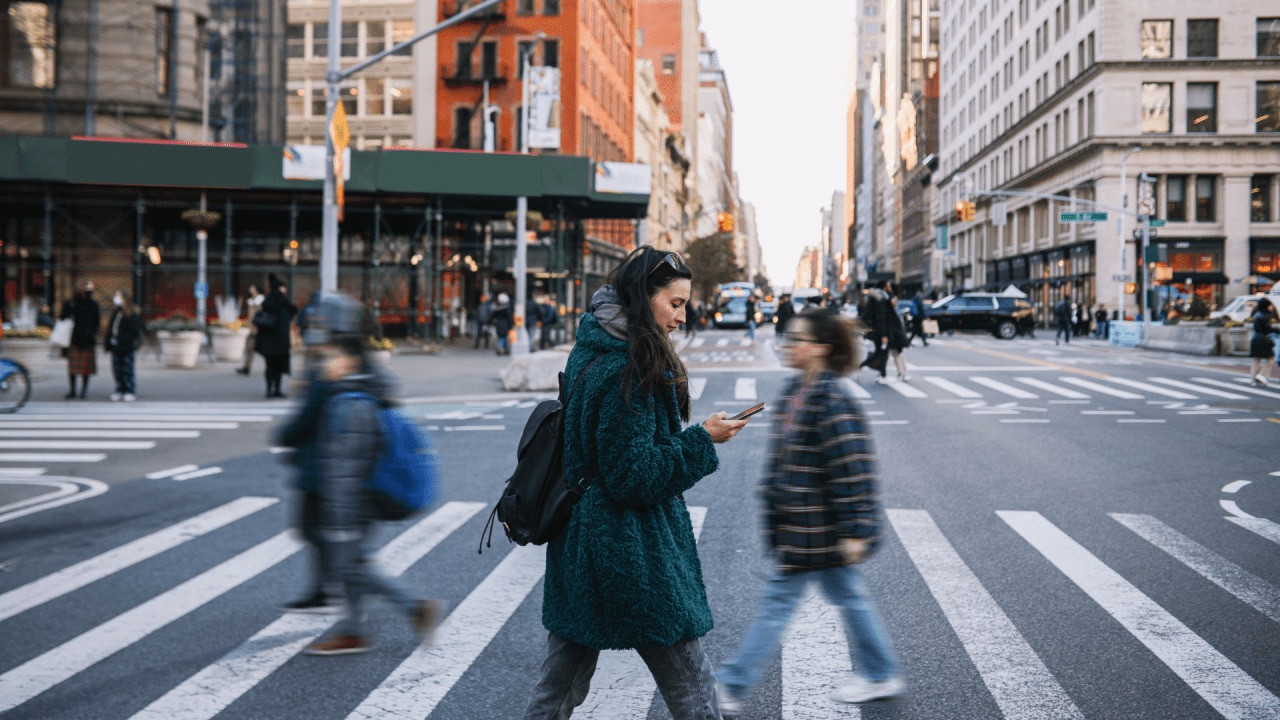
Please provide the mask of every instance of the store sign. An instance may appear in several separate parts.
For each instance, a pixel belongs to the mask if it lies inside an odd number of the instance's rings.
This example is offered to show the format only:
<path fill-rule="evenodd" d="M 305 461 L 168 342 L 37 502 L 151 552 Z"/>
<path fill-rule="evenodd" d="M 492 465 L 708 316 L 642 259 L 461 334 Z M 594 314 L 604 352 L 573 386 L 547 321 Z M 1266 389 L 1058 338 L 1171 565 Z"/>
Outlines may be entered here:
<path fill-rule="evenodd" d="M 325 180 L 325 146 L 297 145 L 285 145 L 283 152 L 282 177 L 286 180 Z M 343 151 L 343 179 L 350 181 L 351 151 L 349 147 Z"/>
<path fill-rule="evenodd" d="M 649 165 L 636 163 L 600 162 L 596 164 L 595 179 L 595 192 L 601 193 L 649 195 L 652 188 L 652 171 Z"/>
<path fill-rule="evenodd" d="M 528 121 L 528 147 L 533 148 L 560 150 L 561 143 L 560 70 L 556 67 L 537 66 L 529 68 L 529 88 L 530 110 Z"/>

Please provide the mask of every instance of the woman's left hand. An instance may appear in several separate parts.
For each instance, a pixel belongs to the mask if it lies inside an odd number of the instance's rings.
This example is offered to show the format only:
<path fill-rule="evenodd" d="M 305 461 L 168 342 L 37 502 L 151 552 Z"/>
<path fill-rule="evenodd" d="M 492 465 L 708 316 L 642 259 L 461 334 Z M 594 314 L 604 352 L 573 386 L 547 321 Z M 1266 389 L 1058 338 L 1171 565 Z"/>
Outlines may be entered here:
<path fill-rule="evenodd" d="M 870 544 L 868 540 L 853 538 L 841 538 L 839 541 L 839 548 L 845 564 L 850 565 L 858 564 L 864 561 L 867 556 L 867 551 Z"/>

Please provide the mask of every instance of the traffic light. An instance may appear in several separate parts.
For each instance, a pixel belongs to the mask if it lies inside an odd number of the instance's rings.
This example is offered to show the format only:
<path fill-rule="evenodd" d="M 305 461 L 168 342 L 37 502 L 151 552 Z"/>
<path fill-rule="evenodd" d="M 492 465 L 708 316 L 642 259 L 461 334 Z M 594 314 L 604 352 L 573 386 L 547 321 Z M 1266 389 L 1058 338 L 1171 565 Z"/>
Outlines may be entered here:
<path fill-rule="evenodd" d="M 957 221 L 967 222 L 974 221 L 976 214 L 976 206 L 974 202 L 964 200 L 955 202 L 955 213 Z"/>
<path fill-rule="evenodd" d="M 729 233 L 734 232 L 735 227 L 735 223 L 733 215 L 727 212 L 719 212 L 717 218 L 717 226 L 718 232 L 725 233 Z"/>

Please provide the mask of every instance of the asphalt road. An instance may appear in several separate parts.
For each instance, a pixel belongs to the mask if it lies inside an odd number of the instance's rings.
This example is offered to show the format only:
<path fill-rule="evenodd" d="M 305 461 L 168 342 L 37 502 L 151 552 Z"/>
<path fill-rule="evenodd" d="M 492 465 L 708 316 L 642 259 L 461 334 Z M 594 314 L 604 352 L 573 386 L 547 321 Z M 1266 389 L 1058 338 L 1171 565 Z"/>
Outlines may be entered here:
<path fill-rule="evenodd" d="M 1218 362 L 1111 349 L 1104 345 L 956 335 L 908 351 L 910 381 L 879 384 L 866 372 L 851 385 L 872 424 L 886 515 L 881 550 L 866 566 L 867 583 L 900 655 L 910 692 L 901 700 L 850 708 L 824 698 L 851 668 L 843 632 L 820 599 L 807 606 L 747 706 L 746 718 L 1280 718 L 1280 450 L 1280 390 L 1256 391 Z M 451 609 L 433 648 L 417 649 L 406 621 L 386 604 L 375 604 L 369 620 L 376 648 L 366 655 L 314 659 L 297 653 L 327 620 L 278 612 L 304 587 L 309 558 L 286 531 L 292 510 L 287 467 L 270 448 L 270 429 L 290 407 L 257 400 L 121 404 L 40 402 L 0 423 L 0 714 L 7 718 L 511 718 L 520 717 L 542 659 L 540 551 L 513 549 L 500 534 L 477 556 L 481 527 L 514 461 L 515 444 L 532 399 L 496 396 L 418 398 L 406 408 L 434 433 L 448 481 L 443 504 L 430 516 L 384 528 L 386 565 Z M 721 469 L 688 492 L 716 627 L 703 641 L 714 663 L 729 657 L 750 621 L 769 566 L 761 552 L 754 492 L 766 450 L 767 414 L 721 449 Z M 744 345 L 741 332 L 714 330 L 680 342 L 693 379 L 695 419 L 775 398 L 789 373 L 776 360 L 771 331 Z M 670 717 L 634 653 L 605 653 L 587 702 L 574 718 Z"/>

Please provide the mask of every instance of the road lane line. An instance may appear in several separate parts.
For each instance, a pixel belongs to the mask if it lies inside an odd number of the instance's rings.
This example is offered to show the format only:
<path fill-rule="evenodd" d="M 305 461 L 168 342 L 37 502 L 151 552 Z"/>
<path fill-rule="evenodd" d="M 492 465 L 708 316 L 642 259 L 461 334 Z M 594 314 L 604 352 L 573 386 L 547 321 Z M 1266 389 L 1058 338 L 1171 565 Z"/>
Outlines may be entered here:
<path fill-rule="evenodd" d="M 1135 414 L 1135 411 L 1127 410 L 1117 410 L 1113 411 L 1101 410 L 1081 410 L 1080 415 L 1103 415 L 1101 416 L 1114 415 L 1127 416 Z"/>
<path fill-rule="evenodd" d="M 707 383 L 707 378 L 703 377 L 689 378 L 689 392 L 692 400 L 696 400 L 700 399 Z"/>
<path fill-rule="evenodd" d="M 735 380 L 734 397 L 735 400 L 755 400 L 757 396 L 756 378 L 750 378 L 742 377 Z"/>
<path fill-rule="evenodd" d="M 176 475 L 172 479 L 176 481 L 184 481 L 222 473 L 222 468 L 215 466 Z"/>
<path fill-rule="evenodd" d="M 110 488 L 107 484 L 97 480 L 80 478 L 49 476 L 34 476 L 28 475 L 4 478 L 0 472 L 0 484 L 31 485 L 43 485 L 57 488 L 56 494 L 47 494 L 41 497 L 39 502 L 31 503 L 24 501 L 0 507 L 0 523 L 68 504 L 85 500 L 105 493 Z M 68 486 L 82 489 L 72 492 Z"/>
<path fill-rule="evenodd" d="M 657 688 L 652 675 L 638 653 L 633 650 L 614 651 L 606 650 L 600 653 L 591 682 L 591 689 L 582 705 L 574 711 L 573 716 L 606 720 L 617 718 L 642 718 L 648 716 Z M 693 506 L 688 508 L 695 538 L 699 539 L 707 511 L 707 507 Z"/>
<path fill-rule="evenodd" d="M 1238 386 L 1208 378 L 1197 377 L 1192 379 L 1196 382 L 1229 389 L 1238 392 L 1242 392 L 1275 399 L 1280 399 L 1280 393 L 1278 393 L 1251 387 L 1238 387 Z"/>
<path fill-rule="evenodd" d="M 1047 424 L 1051 422 L 1049 419 L 1001 419 L 999 423 L 1020 424 Z"/>
<path fill-rule="evenodd" d="M 107 457 L 105 453 L 0 453 L 0 462 L 46 463 L 75 462 L 89 463 L 102 461 Z"/>
<path fill-rule="evenodd" d="M 1192 391 L 1202 395 L 1208 395 L 1227 399 L 1240 400 L 1250 399 L 1246 395 L 1207 388 L 1180 381 L 1162 377 L 1154 377 L 1149 378 L 1154 382 L 1169 386 L 1176 387 Z"/>
<path fill-rule="evenodd" d="M 1167 420 L 1161 419 L 1141 419 L 1119 418 L 1115 422 L 1125 424 L 1165 424 Z"/>
<path fill-rule="evenodd" d="M 0 440 L 0 449 L 14 449 L 21 450 L 25 449 L 42 450 L 141 450 L 152 449 L 156 446 L 156 442 L 144 441 L 95 441 L 91 440 L 77 441 L 33 440 Z"/>
<path fill-rule="evenodd" d="M 835 720 L 840 718 L 854 720 L 863 717 L 857 705 L 837 703 L 829 699 L 834 679 L 845 677 L 850 673 L 849 651 L 840 610 L 821 598 L 815 583 L 810 583 L 806 595 L 799 603 L 795 614 L 787 629 L 787 634 L 781 649 L 782 667 L 782 720 Z"/>
<path fill-rule="evenodd" d="M 1252 483 L 1251 481 L 1245 480 L 1237 480 L 1225 485 L 1220 492 L 1233 494 Z"/>
<path fill-rule="evenodd" d="M 972 382 L 982 385 L 1002 393 L 1018 399 L 1038 399 L 1037 395 L 998 381 L 993 379 L 979 376 L 970 378 Z"/>
<path fill-rule="evenodd" d="M 177 430 L 156 430 L 146 431 L 124 430 L 0 430 L 0 438 L 18 439 L 16 438 L 36 439 L 40 438 L 89 439 L 191 439 L 200 437 L 201 433 L 197 431 Z"/>
<path fill-rule="evenodd" d="M 153 414 L 117 414 L 113 415 L 81 414 L 76 422 L 97 422 L 99 426 L 114 427 L 119 422 L 177 423 L 263 423 L 274 422 L 281 419 L 275 416 L 259 415 L 175 415 Z M 23 428 L 29 426 L 21 420 L 28 420 L 32 418 L 49 418 L 50 423 L 55 418 L 66 418 L 66 414 L 43 414 L 18 418 L 9 416 L 0 418 L 0 426 L 22 423 Z"/>
<path fill-rule="evenodd" d="M 1280 713 L 1280 699 L 1091 553 L 1038 513 L 1023 511 L 1002 511 L 996 513 L 1048 560 L 1107 612 L 1217 711 L 1228 718 L 1273 717 Z"/>
<path fill-rule="evenodd" d="M 207 534 L 277 503 L 276 498 L 250 496 L 240 498 L 176 524 L 129 542 L 114 549 L 80 562 L 0 595 L 0 621 L 57 598 L 200 536 Z"/>
<path fill-rule="evenodd" d="M 1060 377 L 1060 381 L 1107 395 L 1123 399 L 1141 400 L 1145 398 L 1140 395 L 1126 391 L 1120 390 L 1079 378 L 1069 377 Z"/>
<path fill-rule="evenodd" d="M 20 468 L 10 468 L 0 467 L 0 477 L 34 477 L 42 475 L 47 472 L 47 468 L 40 467 Z"/>
<path fill-rule="evenodd" d="M 960 398 L 971 399 L 982 399 L 982 394 L 960 385 L 944 378 L 935 376 L 924 376 L 923 380 L 944 390 Z"/>
<path fill-rule="evenodd" d="M 887 509 L 885 513 L 912 561 L 920 573 L 1004 716 L 1010 720 L 1045 720 L 1053 718 L 1067 718 L 1083 720 L 1083 716 L 1029 644 L 942 533 L 926 510 Z"/>
<path fill-rule="evenodd" d="M 1259 423 L 1263 421 L 1258 418 L 1237 418 L 1235 419 L 1218 419 L 1217 422 L 1222 423 Z"/>
<path fill-rule="evenodd" d="M 926 393 L 907 383 L 895 380 L 885 383 L 885 386 L 907 398 L 916 399 L 924 398 L 928 397 Z"/>
<path fill-rule="evenodd" d="M 1268 519 L 1253 517 L 1243 513 L 1225 518 L 1229 521 L 1262 537 L 1276 544 L 1280 544 L 1280 525 Z"/>
<path fill-rule="evenodd" d="M 1014 379 L 1022 383 L 1056 395 L 1070 399 L 1079 400 L 1088 400 L 1090 396 L 1076 391 L 1054 385 L 1036 378 L 1026 377 L 1018 377 Z"/>
<path fill-rule="evenodd" d="M 181 474 L 197 470 L 199 466 L 192 464 L 188 464 L 166 470 L 158 471 L 147 474 L 144 477 L 152 480 L 169 478 Z"/>
<path fill-rule="evenodd" d="M 850 395 L 857 399 L 871 399 L 871 393 L 850 378 L 845 378 L 840 381 L 841 386 L 845 388 Z"/>
<path fill-rule="evenodd" d="M 285 531 L 160 595 L 60 645 L 0 676 L 0 712 L 20 705 L 126 648 L 276 565 L 301 549 L 303 543 L 293 537 L 292 531 Z"/>
<path fill-rule="evenodd" d="M 1156 385 L 1117 377 L 1107 377 L 1108 382 L 1122 385 L 1147 392 L 1180 400 L 1193 400 L 1198 399 L 1198 396 L 1192 395 L 1174 390 L 1170 390 Z"/>
<path fill-rule="evenodd" d="M 295 656 L 337 622 L 337 617 L 291 613 L 284 615 L 214 663 L 203 669 L 133 716 L 132 720 L 206 720 L 214 717 Z M 482 502 L 448 502 L 400 534 L 379 551 L 378 560 L 389 575 L 398 577 L 486 506 Z"/>
<path fill-rule="evenodd" d="M 176 422 L 169 423 L 157 422 L 128 422 L 122 421 L 108 422 L 68 421 L 32 421 L 21 424 L 23 430 L 53 430 L 57 429 L 108 430 L 233 430 L 239 427 L 239 423 L 212 422 L 208 423 Z M 7 427 L 1 423 L 0 427 Z"/>
<path fill-rule="evenodd" d="M 1231 561 L 1194 541 L 1152 516 L 1135 514 L 1110 513 L 1111 517 L 1138 535 L 1240 600 L 1274 621 L 1280 623 L 1280 589 L 1245 570 Z"/>

